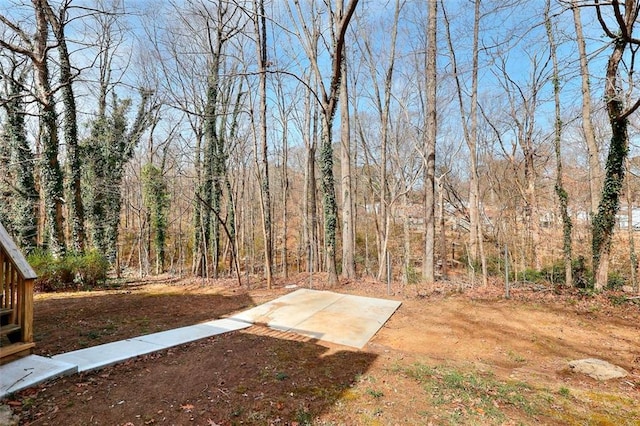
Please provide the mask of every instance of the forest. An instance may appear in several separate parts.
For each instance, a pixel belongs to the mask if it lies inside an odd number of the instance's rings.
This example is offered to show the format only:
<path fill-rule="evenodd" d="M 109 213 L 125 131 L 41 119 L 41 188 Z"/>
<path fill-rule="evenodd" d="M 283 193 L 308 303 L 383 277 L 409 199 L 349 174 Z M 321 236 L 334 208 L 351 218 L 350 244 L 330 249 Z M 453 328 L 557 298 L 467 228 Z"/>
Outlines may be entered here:
<path fill-rule="evenodd" d="M 639 293 L 635 239 L 640 226 L 639 86 L 634 74 L 640 39 L 636 30 L 640 5 L 638 0 L 423 0 L 135 0 L 0 0 L 0 220 L 32 263 L 91 258 L 115 271 L 145 276 L 166 273 L 214 278 L 233 277 L 241 284 L 256 276 L 271 287 L 273 279 L 301 273 L 325 273 L 329 285 L 363 276 L 412 283 L 445 280 L 454 273 L 485 285 L 492 277 L 529 281 L 541 277 L 557 284 L 597 289 L 626 286 Z"/>

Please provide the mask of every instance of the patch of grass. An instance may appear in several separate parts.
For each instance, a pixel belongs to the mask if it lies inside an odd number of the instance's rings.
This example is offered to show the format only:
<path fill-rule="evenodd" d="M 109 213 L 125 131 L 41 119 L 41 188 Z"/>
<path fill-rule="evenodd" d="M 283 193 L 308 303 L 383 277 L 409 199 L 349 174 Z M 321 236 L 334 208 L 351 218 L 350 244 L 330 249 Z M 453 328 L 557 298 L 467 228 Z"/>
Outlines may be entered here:
<path fill-rule="evenodd" d="M 366 393 L 373 397 L 377 399 L 383 397 L 384 395 L 385 394 L 381 391 L 369 388 L 369 389 L 366 390 Z"/>
<path fill-rule="evenodd" d="M 302 408 L 301 408 L 296 411 L 295 418 L 299 425 L 312 425 L 313 423 L 313 414 L 308 411 Z"/>
<path fill-rule="evenodd" d="M 467 372 L 443 366 L 432 367 L 419 363 L 406 368 L 402 368 L 398 370 L 409 377 L 417 380 L 431 397 L 434 405 L 446 406 L 450 408 L 449 413 L 451 423 L 456 424 L 468 422 L 475 418 L 487 418 L 497 421 L 504 421 L 509 417 L 502 409 L 507 407 L 521 410 L 528 415 L 533 415 L 538 411 L 529 397 L 532 391 L 530 386 L 521 382 L 504 382 L 496 379 L 491 373 Z"/>
<path fill-rule="evenodd" d="M 145 333 L 149 331 L 149 327 L 151 322 L 149 318 L 148 317 L 138 318 L 137 321 L 138 325 L 141 333 Z"/>
<path fill-rule="evenodd" d="M 92 340 L 99 339 L 101 336 L 102 335 L 98 332 L 93 330 L 86 333 L 86 337 Z"/>
<path fill-rule="evenodd" d="M 525 362 L 526 360 L 523 356 L 519 355 L 519 354 L 512 351 L 508 351 L 507 355 L 512 361 L 520 363 Z"/>
<path fill-rule="evenodd" d="M 631 426 L 639 425 L 637 421 L 640 416 L 636 401 L 621 395 L 606 392 L 586 391 L 575 389 L 571 392 L 563 386 L 557 393 L 568 399 L 556 399 L 545 408 L 546 414 L 552 418 L 568 424 Z"/>
<path fill-rule="evenodd" d="M 609 275 L 607 283 L 607 288 L 611 290 L 618 290 L 622 288 L 626 283 L 626 279 L 620 274 L 614 271 L 609 274 Z"/>
<path fill-rule="evenodd" d="M 283 372 L 278 372 L 275 374 L 275 378 L 279 381 L 283 381 L 286 380 L 289 376 L 285 373 Z"/>
<path fill-rule="evenodd" d="M 611 302 L 613 306 L 620 306 L 624 304 L 628 301 L 628 298 L 624 295 L 620 295 L 610 294 L 612 295 L 608 295 L 608 298 L 610 302 Z"/>
<path fill-rule="evenodd" d="M 21 400 L 23 409 L 27 409 L 31 407 L 34 403 L 35 402 L 33 398 L 27 397 Z"/>

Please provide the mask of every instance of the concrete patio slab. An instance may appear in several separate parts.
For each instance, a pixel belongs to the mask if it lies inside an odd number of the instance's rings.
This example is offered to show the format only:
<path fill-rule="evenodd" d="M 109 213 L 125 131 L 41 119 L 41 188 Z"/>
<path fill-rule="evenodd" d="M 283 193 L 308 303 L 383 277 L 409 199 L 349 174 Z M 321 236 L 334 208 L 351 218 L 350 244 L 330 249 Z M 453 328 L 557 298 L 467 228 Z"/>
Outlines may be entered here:
<path fill-rule="evenodd" d="M 301 289 L 271 301 L 230 317 L 234 319 L 248 322 L 254 324 L 264 324 L 272 328 L 285 331 L 291 329 L 292 326 L 301 322 L 340 299 L 343 295 L 330 292 Z"/>
<path fill-rule="evenodd" d="M 76 365 L 36 355 L 30 355 L 4 365 L 0 366 L 0 399 L 11 393 L 37 385 L 45 381 L 53 378 L 76 373 L 78 369 Z"/>
<path fill-rule="evenodd" d="M 320 339 L 352 347 L 363 348 L 367 343 L 384 324 L 402 303 L 388 300 L 346 295 L 296 326 L 300 333 L 308 335 L 308 330 L 312 330 L 314 334 L 323 334 Z"/>
<path fill-rule="evenodd" d="M 285 331 L 291 331 L 313 338 L 362 349 L 402 303 L 397 301 L 341 294 L 330 292 L 305 289 L 301 289 L 277 299 L 231 317 L 256 324 L 263 323 L 272 328 Z"/>

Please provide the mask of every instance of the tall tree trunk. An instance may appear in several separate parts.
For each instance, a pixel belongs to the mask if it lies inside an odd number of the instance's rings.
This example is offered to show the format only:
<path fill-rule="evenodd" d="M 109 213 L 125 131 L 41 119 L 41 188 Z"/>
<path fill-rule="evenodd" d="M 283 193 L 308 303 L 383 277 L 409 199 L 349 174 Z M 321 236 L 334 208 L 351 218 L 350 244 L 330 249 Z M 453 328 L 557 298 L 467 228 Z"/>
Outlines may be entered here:
<path fill-rule="evenodd" d="M 307 255 L 308 263 L 307 272 L 314 272 L 318 271 L 318 244 L 317 225 L 318 219 L 317 215 L 316 192 L 315 152 L 316 150 L 314 141 L 307 148 L 305 175 L 305 212 L 304 216 L 306 220 L 305 231 L 306 229 Z"/>
<path fill-rule="evenodd" d="M 283 117 L 283 148 L 282 193 L 282 219 L 283 223 L 282 228 L 282 236 L 283 240 L 282 251 L 282 275 L 284 279 L 287 279 L 289 274 L 288 261 L 288 249 L 287 245 L 288 239 L 288 208 L 289 188 L 288 165 L 288 126 L 286 117 Z"/>
<path fill-rule="evenodd" d="M 323 114 L 322 128 L 321 132 L 322 136 L 320 159 L 322 180 L 321 184 L 323 195 L 324 228 L 325 236 L 325 265 L 328 276 L 328 283 L 331 287 L 337 284 L 336 246 L 337 218 L 338 213 L 334 178 L 333 171 L 333 152 L 331 132 L 333 120 L 332 117 Z"/>
<path fill-rule="evenodd" d="M 193 229 L 193 237 L 194 241 L 192 253 L 192 274 L 199 276 L 205 276 L 206 271 L 205 264 L 205 256 L 206 250 L 202 248 L 206 240 L 204 229 L 202 201 L 199 199 L 204 195 L 201 191 L 203 186 L 202 175 L 202 133 L 197 131 L 195 136 L 196 142 L 194 164 L 194 168 L 196 176 L 196 196 L 193 205 L 193 219 L 192 223 Z"/>
<path fill-rule="evenodd" d="M 425 248 L 423 262 L 423 278 L 428 282 L 435 282 L 435 206 L 436 202 L 435 195 L 435 165 L 437 126 L 437 80 L 436 62 L 437 58 L 437 0 L 428 0 L 428 7 L 426 70 L 426 101 L 427 105 L 425 139 L 424 143 L 425 191 L 424 205 L 425 241 Z"/>
<path fill-rule="evenodd" d="M 8 166 L 0 174 L 8 173 L 4 176 L 7 184 L 4 188 L 4 179 L 1 183 L 3 192 L 11 194 L 5 205 L 0 206 L 0 210 L 7 215 L 5 219 L 11 219 L 9 223 L 5 222 L 5 226 L 14 236 L 16 242 L 24 253 L 30 253 L 37 247 L 37 225 L 36 206 L 38 199 L 38 193 L 35 186 L 34 169 L 34 156 L 31 150 L 26 134 L 25 118 L 26 110 L 20 92 L 27 73 L 12 69 L 11 74 L 17 73 L 19 76 L 2 74 L 2 78 L 6 80 L 9 100 L 2 105 L 6 112 L 6 120 L 4 128 L 8 145 L 4 154 L 8 157 Z M 14 178 L 9 183 L 9 177 Z M 1 139 L 0 146 L 5 138 Z"/>
<path fill-rule="evenodd" d="M 560 212 L 563 224 L 563 253 L 565 273 L 565 286 L 571 286 L 573 282 L 572 271 L 572 223 L 570 215 L 568 211 L 568 194 L 564 186 L 563 177 L 563 168 L 561 148 L 562 124 L 560 105 L 560 86 L 558 64 L 557 56 L 556 52 L 557 48 L 555 41 L 551 19 L 549 15 L 550 7 L 550 0 L 547 0 L 545 10 L 545 24 L 551 52 L 551 57 L 553 65 L 553 73 L 552 80 L 554 96 L 555 114 L 554 137 L 554 145 L 556 160 L 556 176 L 555 191 L 558 197 Z"/>
<path fill-rule="evenodd" d="M 442 174 L 438 180 L 438 216 L 440 223 L 439 245 L 440 249 L 441 273 L 443 279 L 447 279 L 448 274 L 447 249 L 446 228 L 444 204 L 444 189 L 446 174 Z"/>
<path fill-rule="evenodd" d="M 262 224 L 265 254 L 264 258 L 265 264 L 265 277 L 267 281 L 267 288 L 271 290 L 273 275 L 272 271 L 273 259 L 273 244 L 272 239 L 273 233 L 273 229 L 271 217 L 271 200 L 269 181 L 268 149 L 267 140 L 267 99 L 266 82 L 267 50 L 266 17 L 264 11 L 264 0 L 258 0 L 258 3 L 254 2 L 255 13 L 255 27 L 257 38 L 256 43 L 258 58 L 260 109 L 260 123 L 261 165 L 261 202 Z"/>
<path fill-rule="evenodd" d="M 572 8 L 580 63 L 582 103 L 582 127 L 587 149 L 588 161 L 589 188 L 590 204 L 591 207 L 590 218 L 597 212 L 601 187 L 602 171 L 599 159 L 599 149 L 596 140 L 591 114 L 592 107 L 591 105 L 590 80 L 586 50 L 586 46 L 582 26 L 580 10 L 577 0 L 572 0 L 571 7 Z"/>
<path fill-rule="evenodd" d="M 46 9 L 47 17 L 56 39 L 59 55 L 59 67 L 62 98 L 64 109 L 63 131 L 66 150 L 68 176 L 67 193 L 67 201 L 70 226 L 70 238 L 73 250 L 79 253 L 84 251 L 85 241 L 84 216 L 84 209 L 82 199 L 81 176 L 81 160 L 78 139 L 76 102 L 73 87 L 73 79 L 69 53 L 66 41 L 64 20 L 67 13 L 67 8 L 61 6 L 60 15 L 56 16 L 47 1 L 41 2 Z"/>
<path fill-rule="evenodd" d="M 347 73 L 347 62 L 345 57 L 342 66 L 342 77 L 340 83 L 340 103 L 341 125 L 341 181 L 342 203 L 342 275 L 348 279 L 355 279 L 355 237 L 354 202 L 352 196 L 352 173 L 350 121 Z"/>
<path fill-rule="evenodd" d="M 40 107 L 40 141 L 42 148 L 41 177 L 44 194 L 45 213 L 48 233 L 47 238 L 51 253 L 56 257 L 62 256 L 66 250 L 64 231 L 64 222 L 62 205 L 64 196 L 62 172 L 58 158 L 59 148 L 57 117 L 54 94 L 51 89 L 47 55 L 48 25 L 45 9 L 46 0 L 33 0 L 36 17 L 36 31 L 34 42 L 33 62 L 35 71 L 36 85 Z"/>
<path fill-rule="evenodd" d="M 469 255 L 471 262 L 477 263 L 479 257 L 482 267 L 483 285 L 487 285 L 488 281 L 486 258 L 484 251 L 484 240 L 480 215 L 479 181 L 477 161 L 478 121 L 478 90 L 479 46 L 480 6 L 481 0 L 474 0 L 474 17 L 472 59 L 472 83 L 469 118 L 466 113 L 463 98 L 463 88 L 458 73 L 458 67 L 450 29 L 449 21 L 444 6 L 443 8 L 447 37 L 456 85 L 456 89 L 464 137 L 468 147 L 470 156 L 469 201 L 470 232 L 469 241 Z"/>
<path fill-rule="evenodd" d="M 597 214 L 594 219 L 592 227 L 592 240 L 593 260 L 595 280 L 594 289 L 598 291 L 603 289 L 607 285 L 608 277 L 610 247 L 614 232 L 616 216 L 619 206 L 619 198 L 624 178 L 624 162 L 628 153 L 628 135 L 626 118 L 620 119 L 622 108 L 622 101 L 614 99 L 607 101 L 608 110 L 612 129 L 612 134 L 606 168 L 603 191 Z M 609 67 L 617 69 L 618 64 L 622 56 L 621 43 L 616 43 L 616 51 L 621 56 L 617 59 L 612 55 L 613 60 L 609 60 Z M 615 76 L 611 78 L 615 81 Z"/>
<path fill-rule="evenodd" d="M 320 70 L 317 49 L 307 46 L 307 55 L 319 86 L 319 97 L 322 110 L 322 135 L 320 159 L 321 165 L 325 238 L 324 244 L 325 250 L 325 262 L 328 274 L 328 283 L 330 287 L 338 283 L 336 259 L 337 206 L 333 162 L 332 127 L 337 106 L 340 83 L 342 75 L 342 66 L 346 34 L 348 26 L 359 0 L 349 0 L 345 8 L 341 0 L 337 0 L 336 5 L 336 10 L 331 11 L 332 29 L 331 73 L 328 87 L 324 84 Z M 316 46 L 318 38 L 317 28 L 310 34 L 309 27 L 303 26 L 308 45 Z M 300 19 L 304 19 L 299 2 L 294 0 Z"/>
<path fill-rule="evenodd" d="M 633 199 L 631 187 L 631 180 L 633 175 L 629 173 L 626 178 L 626 191 L 627 213 L 627 228 L 629 247 L 630 273 L 631 284 L 636 291 L 638 290 L 638 281 L 637 276 L 638 260 L 635 248 L 635 240 L 634 236 L 635 230 L 635 225 L 633 222 L 633 214 L 634 210 L 633 205 Z M 627 158 L 626 165 L 627 171 L 631 167 Z"/>
<path fill-rule="evenodd" d="M 378 260 L 378 267 L 377 280 L 383 280 L 387 273 L 387 253 L 389 241 L 389 232 L 391 221 L 391 202 L 388 182 L 389 154 L 389 142 L 390 122 L 393 76 L 395 69 L 396 52 L 399 17 L 402 5 L 400 1 L 396 0 L 389 48 L 388 63 L 384 71 L 382 94 L 378 82 L 380 71 L 378 67 L 380 60 L 377 54 L 373 52 L 369 39 L 363 36 L 373 88 L 375 95 L 374 100 L 380 123 L 380 147 L 378 197 L 379 207 L 376 213 L 376 240 Z M 370 186 L 373 186 L 371 176 L 369 176 Z"/>
<path fill-rule="evenodd" d="M 535 168 L 533 143 L 531 134 L 527 134 L 525 142 L 526 147 L 523 151 L 525 156 L 524 163 L 525 161 L 524 171 L 526 186 L 525 190 L 527 214 L 528 218 L 527 223 L 528 234 L 529 238 L 528 251 L 531 263 L 536 270 L 540 270 L 541 265 L 539 249 L 540 245 L 540 219 L 536 183 L 537 174 Z M 533 131 L 533 126 L 531 126 L 530 131 Z"/>

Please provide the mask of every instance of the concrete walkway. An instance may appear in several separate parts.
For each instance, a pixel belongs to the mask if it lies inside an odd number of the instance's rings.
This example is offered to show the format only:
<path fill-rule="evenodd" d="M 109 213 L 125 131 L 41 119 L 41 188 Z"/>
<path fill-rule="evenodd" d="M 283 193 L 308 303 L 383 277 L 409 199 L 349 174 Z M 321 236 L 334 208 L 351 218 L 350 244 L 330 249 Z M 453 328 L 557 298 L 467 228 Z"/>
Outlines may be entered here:
<path fill-rule="evenodd" d="M 132 358 L 216 335 L 249 327 L 254 324 L 264 324 L 274 329 L 294 332 L 314 338 L 357 348 L 362 348 L 396 310 L 401 302 L 304 289 L 300 289 L 279 298 L 230 317 L 92 347 L 54 356 L 50 358 L 34 355 L 0 366 L 0 399 L 12 393 L 61 376 L 103 368 Z"/>

